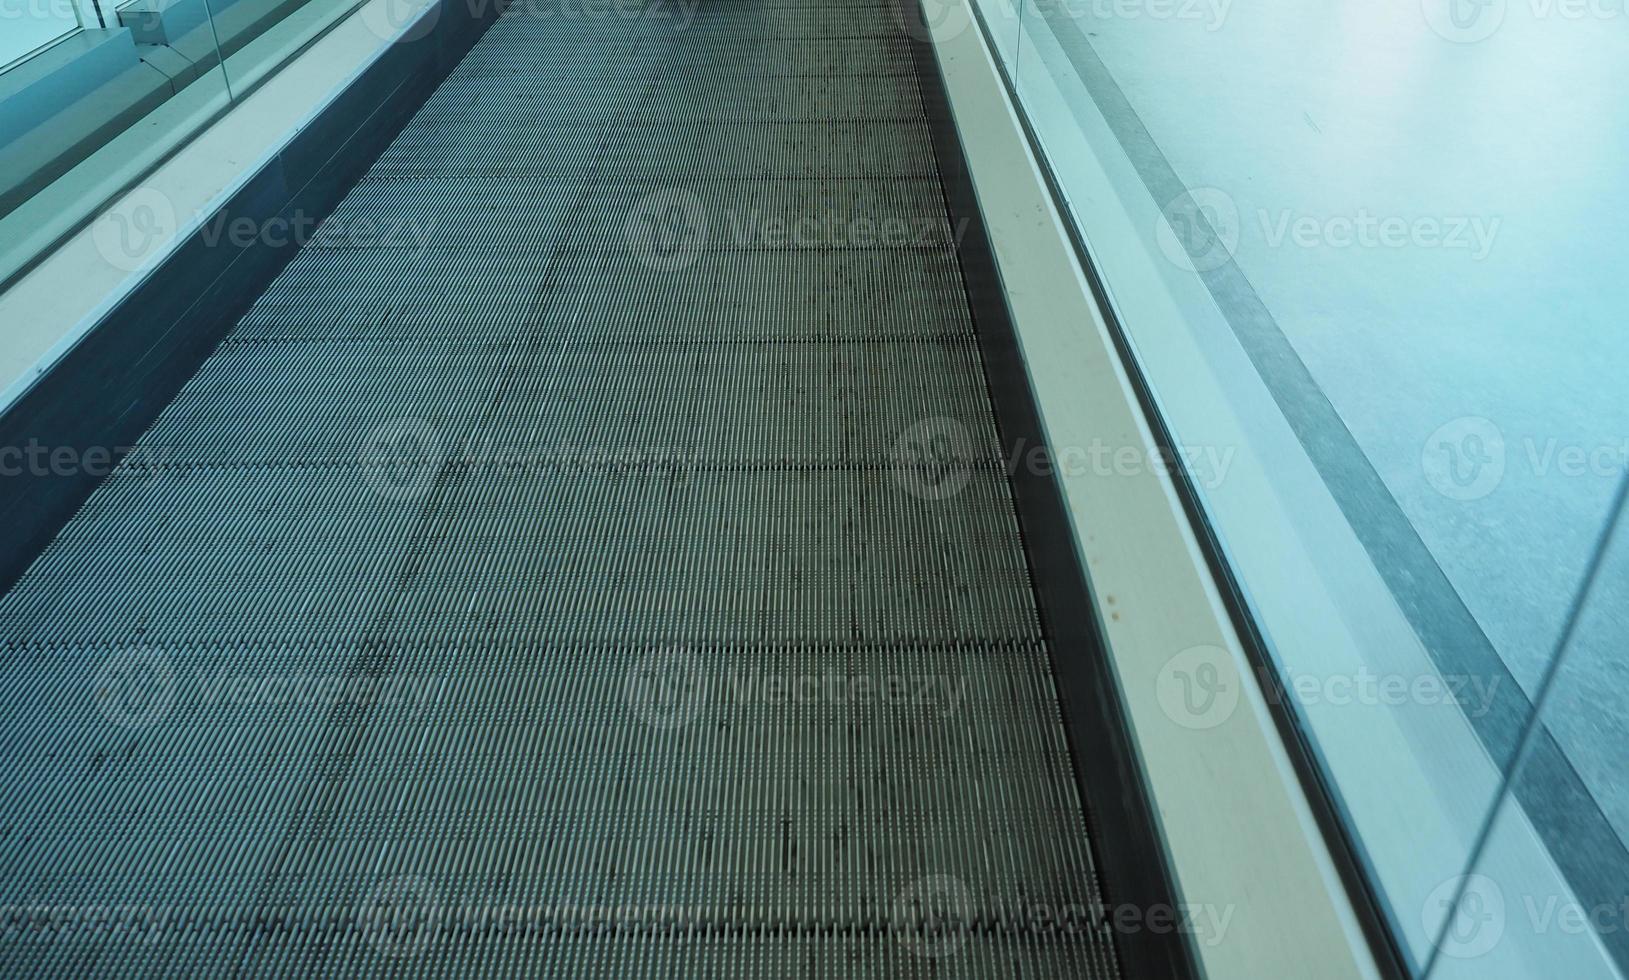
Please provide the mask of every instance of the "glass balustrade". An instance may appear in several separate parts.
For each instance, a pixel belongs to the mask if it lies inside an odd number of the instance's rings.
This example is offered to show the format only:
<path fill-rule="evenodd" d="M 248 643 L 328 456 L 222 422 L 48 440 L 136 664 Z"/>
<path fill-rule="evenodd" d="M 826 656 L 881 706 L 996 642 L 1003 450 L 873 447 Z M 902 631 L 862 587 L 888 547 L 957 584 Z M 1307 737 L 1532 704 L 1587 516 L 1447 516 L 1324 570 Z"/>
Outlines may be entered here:
<path fill-rule="evenodd" d="M 362 4 L 355 0 L 0 0 L 0 261 L 0 290 L 26 272 L 34 263 L 238 100 Z M 387 12 L 367 23 L 383 42 L 402 26 Z M 137 209 L 156 230 L 179 219 L 156 208 Z M 407 14 L 418 8 L 400 4 Z"/>
<path fill-rule="evenodd" d="M 1629 457 L 1629 402 L 1616 378 L 1629 363 L 1629 287 L 1614 268 L 1623 250 L 1621 161 L 1629 133 L 1616 82 L 1629 52 L 1629 18 L 1607 7 L 1516 4 L 1081 0 L 975 0 L 979 20 L 1081 245 L 1101 279 L 1123 341 L 1177 452 L 1262 643 L 1268 690 L 1312 746 L 1322 781 L 1408 964 L 1417 974 L 1470 962 L 1479 976 L 1611 975 L 1629 961 L 1624 915 L 1592 917 L 1584 939 L 1569 945 L 1520 903 L 1554 898 L 1567 913 L 1610 907 L 1629 887 L 1629 773 L 1619 750 L 1629 717 L 1623 649 L 1629 578 L 1608 576 L 1590 596 L 1593 628 L 1582 631 L 1542 718 L 1534 711 Z M 1459 882 L 1471 866 L 1503 889 L 1510 921 L 1502 940 L 1474 957 L 1442 955 Z M 1229 664 L 1171 650 L 1172 666 L 1195 690 L 1193 724 L 1226 724 L 1203 714 L 1205 682 L 1224 687 Z M 1570 969 L 1530 971 L 1553 955 Z"/>

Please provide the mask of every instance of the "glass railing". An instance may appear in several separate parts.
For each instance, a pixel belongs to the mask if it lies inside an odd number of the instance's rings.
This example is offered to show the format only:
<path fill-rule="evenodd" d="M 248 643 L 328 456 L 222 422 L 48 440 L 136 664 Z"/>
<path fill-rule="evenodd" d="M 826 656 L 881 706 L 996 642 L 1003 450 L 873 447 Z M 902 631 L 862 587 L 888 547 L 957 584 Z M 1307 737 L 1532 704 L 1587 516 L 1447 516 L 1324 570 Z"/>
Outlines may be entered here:
<path fill-rule="evenodd" d="M 0 0 L 0 291 L 103 208 L 110 199 L 139 180 L 272 73 L 363 3 L 355 0 Z M 127 229 L 136 243 L 177 220 L 157 203 L 136 209 L 146 226 Z M 387 13 L 368 24 L 384 41 L 401 26 Z M 146 250 L 131 250 L 130 262 L 137 265 Z M 111 261 L 118 265 L 121 252 L 113 247 Z"/>
<path fill-rule="evenodd" d="M 161 3 L 144 23 L 131 14 L 126 24 L 110 2 L 78 13 L 81 26 L 48 46 L 29 53 L 14 44 L 0 58 L 20 57 L 0 77 L 0 108 L 10 124 L 0 128 L 0 289 L 96 213 L 108 200 L 143 176 L 230 104 L 229 83 L 214 38 L 210 12 L 200 4 L 185 21 L 172 20 L 165 36 Z M 131 248 L 107 250 L 113 263 L 128 255 L 132 272 L 139 257 L 138 244 L 176 219 L 151 206 L 140 209 L 140 226 L 122 229 Z M 25 7 L 18 22 L 38 31 L 52 18 L 40 17 L 48 8 Z"/>
<path fill-rule="evenodd" d="M 1629 132 L 1615 84 L 1629 50 L 1629 17 L 1606 6 L 1396 2 L 1235 3 L 1231 0 L 975 0 L 979 21 L 1118 325 L 1260 636 L 1265 686 L 1310 744 L 1321 786 L 1407 968 L 1416 974 L 1612 976 L 1629 962 L 1629 773 L 1621 747 L 1629 728 L 1629 667 L 1618 648 L 1629 630 L 1629 569 L 1596 582 L 1570 660 L 1557 672 L 1555 652 L 1597 550 L 1629 452 L 1629 402 L 1617 377 L 1629 362 L 1629 287 L 1615 269 L 1626 234 L 1614 216 L 1629 196 L 1618 166 Z M 1504 896 L 1500 939 L 1483 947 L 1458 940 L 1495 897 L 1462 886 L 1472 871 Z M 1172 662 L 1193 684 L 1226 683 L 1227 662 L 1195 664 L 1196 651 L 1172 651 Z M 1557 679 L 1541 718 L 1533 707 L 1550 676 Z M 1227 724 L 1225 714 L 1181 719 L 1194 726 Z"/>
<path fill-rule="evenodd" d="M 1440 884 L 1437 895 L 1443 913 L 1431 977 L 1480 977 L 1486 960 L 1516 961 L 1529 975 L 1607 975 L 1607 963 L 1622 965 L 1617 956 L 1629 925 L 1629 899 L 1621 873 L 1629 815 L 1629 674 L 1623 643 L 1629 632 L 1629 515 L 1624 514 L 1626 481 L 1620 488 L 1614 513 L 1602 530 L 1535 691 L 1536 719 L 1523 731 L 1507 781 L 1464 872 Z M 1554 876 L 1524 863 L 1536 837 L 1571 876 Z"/>
<path fill-rule="evenodd" d="M 18 0 L 0 0 L 0 66 L 0 70 L 10 67 L 54 42 L 79 30 L 83 25 L 79 8 L 69 0 L 57 0 L 53 3 Z"/>

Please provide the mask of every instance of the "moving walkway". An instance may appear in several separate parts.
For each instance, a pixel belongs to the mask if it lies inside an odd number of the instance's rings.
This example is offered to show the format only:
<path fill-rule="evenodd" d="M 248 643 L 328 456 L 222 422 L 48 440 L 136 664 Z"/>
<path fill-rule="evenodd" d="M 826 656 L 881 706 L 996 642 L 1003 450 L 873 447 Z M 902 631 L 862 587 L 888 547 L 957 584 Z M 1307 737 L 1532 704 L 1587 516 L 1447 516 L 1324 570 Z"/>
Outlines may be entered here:
<path fill-rule="evenodd" d="M 899 8 L 865 0 L 706 0 L 698 5 L 510 11 L 492 24 L 0 601 L 4 734 L 13 751 L 0 804 L 0 879 L 12 905 L 0 959 L 7 974 L 414 972 L 432 974 L 1117 977 L 1124 966 L 1105 912 L 1112 895 L 1054 674 L 1057 641 L 1038 602 L 1027 529 L 1016 504 L 930 117 L 933 87 Z"/>

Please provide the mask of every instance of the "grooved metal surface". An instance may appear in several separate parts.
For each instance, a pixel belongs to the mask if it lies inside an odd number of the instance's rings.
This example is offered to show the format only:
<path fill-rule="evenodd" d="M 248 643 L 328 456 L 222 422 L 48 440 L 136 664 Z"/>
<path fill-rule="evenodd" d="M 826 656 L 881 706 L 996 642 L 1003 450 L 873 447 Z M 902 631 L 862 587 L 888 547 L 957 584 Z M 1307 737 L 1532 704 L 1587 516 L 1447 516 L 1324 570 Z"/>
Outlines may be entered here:
<path fill-rule="evenodd" d="M 1116 977 L 1118 973 L 1022 544 L 905 35 L 890 3 L 736 0 L 689 5 L 513 6 L 472 51 L 0 605 L 0 727 L 13 756 L 0 773 L 0 974 L 353 973 L 821 977 Z"/>

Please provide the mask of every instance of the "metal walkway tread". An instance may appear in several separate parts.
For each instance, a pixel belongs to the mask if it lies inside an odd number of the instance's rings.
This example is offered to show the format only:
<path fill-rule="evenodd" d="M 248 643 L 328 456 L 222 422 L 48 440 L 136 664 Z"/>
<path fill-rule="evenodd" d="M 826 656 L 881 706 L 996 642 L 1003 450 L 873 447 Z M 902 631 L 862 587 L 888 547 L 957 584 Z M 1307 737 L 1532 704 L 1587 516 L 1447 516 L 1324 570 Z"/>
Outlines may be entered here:
<path fill-rule="evenodd" d="M 0 604 L 0 729 L 15 755 L 0 777 L 0 905 L 0 974 L 443 974 L 584 977 L 1118 977 L 1076 781 L 910 50 L 892 0 L 654 0 L 571 17 L 518 2 L 490 29 Z"/>

